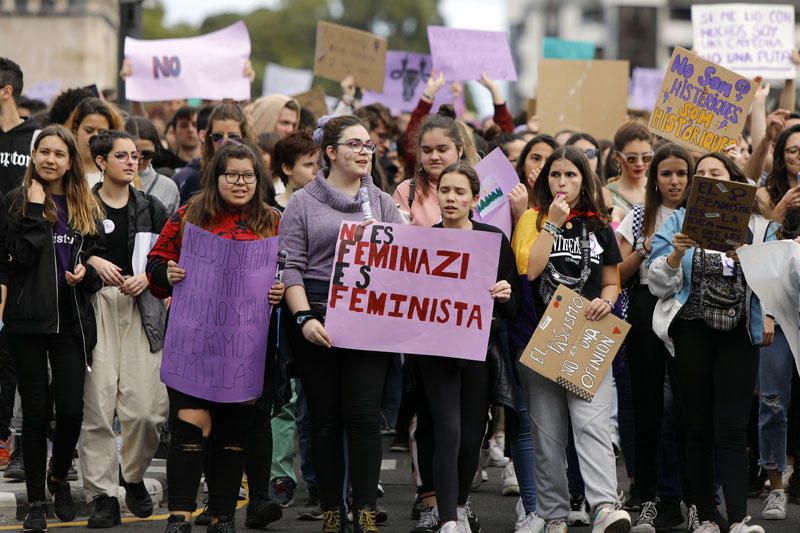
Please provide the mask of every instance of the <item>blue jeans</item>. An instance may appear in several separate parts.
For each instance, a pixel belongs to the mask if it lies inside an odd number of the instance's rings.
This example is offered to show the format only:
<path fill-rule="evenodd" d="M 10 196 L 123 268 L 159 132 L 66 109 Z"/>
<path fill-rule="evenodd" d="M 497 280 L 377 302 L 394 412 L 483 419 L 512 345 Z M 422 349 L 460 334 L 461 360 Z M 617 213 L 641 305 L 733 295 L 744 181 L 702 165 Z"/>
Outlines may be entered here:
<path fill-rule="evenodd" d="M 518 434 L 511 444 L 511 453 L 521 497 L 526 513 L 536 512 L 536 490 L 534 474 L 534 447 L 528 410 L 526 394 L 520 384 L 516 384 L 514 388 L 515 400 L 519 422 Z"/>
<path fill-rule="evenodd" d="M 776 325 L 774 339 L 770 346 L 761 348 L 758 383 L 759 393 L 759 446 L 760 452 L 759 465 L 766 469 L 784 472 L 786 468 L 787 430 L 787 421 L 790 404 L 794 360 L 785 336 L 781 328 Z"/>
<path fill-rule="evenodd" d="M 385 382 L 381 409 L 385 427 L 389 429 L 396 429 L 397 421 L 402 395 L 403 382 L 402 371 L 402 360 L 400 354 L 392 354 L 390 359 L 388 371 Z"/>

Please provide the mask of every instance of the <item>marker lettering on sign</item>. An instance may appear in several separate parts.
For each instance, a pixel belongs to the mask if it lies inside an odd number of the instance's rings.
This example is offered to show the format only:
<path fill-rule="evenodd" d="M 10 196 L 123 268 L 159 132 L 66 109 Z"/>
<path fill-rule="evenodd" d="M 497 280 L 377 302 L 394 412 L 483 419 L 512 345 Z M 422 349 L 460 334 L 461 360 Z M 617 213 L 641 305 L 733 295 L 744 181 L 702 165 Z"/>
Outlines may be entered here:
<path fill-rule="evenodd" d="M 170 77 L 174 78 L 180 76 L 181 70 L 181 64 L 179 56 L 162 56 L 159 60 L 158 56 L 152 56 L 153 68 L 153 79 L 159 79 L 159 75 L 164 78 Z"/>

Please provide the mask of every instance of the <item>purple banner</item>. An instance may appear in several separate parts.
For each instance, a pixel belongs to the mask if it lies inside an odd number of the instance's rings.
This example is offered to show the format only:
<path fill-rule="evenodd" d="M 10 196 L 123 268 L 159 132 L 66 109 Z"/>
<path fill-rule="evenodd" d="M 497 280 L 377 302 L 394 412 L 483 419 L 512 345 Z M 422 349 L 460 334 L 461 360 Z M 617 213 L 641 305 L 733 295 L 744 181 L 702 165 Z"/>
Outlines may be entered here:
<path fill-rule="evenodd" d="M 396 51 L 388 51 L 386 55 L 386 68 L 383 93 L 379 93 L 367 90 L 363 91 L 362 105 L 368 105 L 374 103 L 379 103 L 390 109 L 393 114 L 398 115 L 403 112 L 412 112 L 421 98 L 427 85 L 427 81 L 431 74 L 432 61 L 429 55 L 410 52 Z M 464 109 L 463 94 L 459 97 L 459 101 L 454 103 L 452 96 L 452 83 L 449 82 L 437 92 L 433 105 L 433 112 L 442 104 L 452 103 L 457 111 Z"/>
<path fill-rule="evenodd" d="M 272 307 L 268 301 L 268 292 L 273 283 L 277 266 L 278 237 L 245 242 L 225 239 L 187 223 L 184 227 L 179 265 L 186 270 L 186 278 L 174 287 L 161 365 L 161 379 L 169 387 L 198 398 L 223 403 L 239 403 L 259 398 L 263 391 L 268 329 Z"/>
<path fill-rule="evenodd" d="M 353 222 L 343 222 L 339 233 L 325 325 L 334 346 L 373 351 L 433 355 L 480 361 L 485 360 L 494 303 L 489 291 L 496 281 L 500 242 L 500 234 L 479 231 L 427 228 L 398 224 L 372 224 L 363 229 Z"/>
<path fill-rule="evenodd" d="M 517 75 L 510 49 L 507 32 L 498 32 L 456 29 L 436 26 L 428 26 L 428 38 L 435 72 L 443 72 L 446 80 L 451 81 L 479 80 L 484 72 L 490 79 L 517 81 Z"/>
<path fill-rule="evenodd" d="M 514 187 L 521 182 L 513 166 L 500 148 L 496 148 L 474 167 L 481 181 L 481 188 L 477 207 L 473 211 L 474 220 L 495 226 L 501 229 L 509 240 L 511 239 L 512 223 L 511 207 L 508 195 Z"/>

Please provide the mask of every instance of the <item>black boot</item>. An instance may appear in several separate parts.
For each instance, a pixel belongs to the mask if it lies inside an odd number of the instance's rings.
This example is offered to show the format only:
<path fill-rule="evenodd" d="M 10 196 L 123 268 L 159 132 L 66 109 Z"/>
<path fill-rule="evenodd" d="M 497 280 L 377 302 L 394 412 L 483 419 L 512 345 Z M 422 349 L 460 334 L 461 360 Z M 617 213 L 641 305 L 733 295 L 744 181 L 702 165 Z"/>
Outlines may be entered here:
<path fill-rule="evenodd" d="M 278 520 L 282 517 L 282 510 L 279 504 L 269 499 L 266 494 L 254 494 L 247 507 L 246 513 L 245 526 L 251 529 L 263 529 L 269 524 Z"/>
<path fill-rule="evenodd" d="M 15 435 L 14 440 L 14 448 L 8 465 L 4 473 L 4 478 L 9 480 L 20 481 L 25 481 L 25 475 L 22 439 L 21 435 Z"/>
<path fill-rule="evenodd" d="M 119 502 L 116 498 L 105 495 L 99 495 L 93 499 L 93 508 L 88 520 L 88 528 L 110 528 L 121 523 Z"/>

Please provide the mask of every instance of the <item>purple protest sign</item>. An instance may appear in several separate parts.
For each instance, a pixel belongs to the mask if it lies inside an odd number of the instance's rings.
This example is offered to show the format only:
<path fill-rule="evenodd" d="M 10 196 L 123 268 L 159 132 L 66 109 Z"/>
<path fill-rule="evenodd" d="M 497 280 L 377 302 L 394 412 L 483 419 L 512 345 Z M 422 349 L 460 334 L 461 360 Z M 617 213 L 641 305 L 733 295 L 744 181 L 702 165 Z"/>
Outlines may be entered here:
<path fill-rule="evenodd" d="M 510 240 L 512 228 L 512 215 L 508 194 L 520 181 L 515 169 L 500 148 L 496 148 L 474 167 L 481 181 L 481 189 L 479 195 L 478 205 L 473 211 L 474 220 L 495 226 L 501 229 Z"/>
<path fill-rule="evenodd" d="M 243 20 L 222 29 L 199 37 L 178 39 L 140 40 L 125 37 L 124 56 L 131 65 L 132 74 L 126 78 L 126 97 L 133 101 L 157 101 L 190 98 L 220 100 L 227 98 L 246 100 L 250 98 L 250 80 L 244 74 L 244 66 L 250 55 L 251 47 L 249 34 Z"/>
<path fill-rule="evenodd" d="M 629 107 L 632 109 L 649 111 L 653 109 L 660 94 L 661 87 L 664 79 L 664 73 L 663 69 L 644 68 L 640 67 L 634 67 L 632 73 L 629 89 Z"/>
<path fill-rule="evenodd" d="M 428 26 L 428 37 L 434 68 L 437 73 L 442 72 L 447 80 L 454 81 L 479 80 L 484 72 L 490 79 L 517 81 L 517 75 L 510 49 L 507 32 L 498 32 L 456 29 L 436 26 Z"/>
<path fill-rule="evenodd" d="M 396 51 L 387 51 L 386 58 L 386 69 L 383 89 L 382 93 L 364 90 L 361 105 L 368 105 L 374 103 L 379 103 L 387 107 L 395 114 L 399 114 L 403 112 L 412 112 L 424 93 L 428 79 L 431 73 L 432 61 L 429 55 L 410 52 Z M 463 92 L 458 101 L 454 103 L 452 97 L 452 83 L 449 82 L 437 92 L 433 105 L 434 110 L 444 103 L 452 103 L 456 109 L 463 109 Z"/>
<path fill-rule="evenodd" d="M 427 228 L 398 224 L 372 224 L 363 229 L 353 222 L 343 222 L 339 233 L 325 325 L 334 346 L 373 351 L 434 355 L 480 361 L 485 360 L 493 309 L 490 290 L 496 281 L 501 234 L 479 231 Z"/>
<path fill-rule="evenodd" d="M 163 351 L 161 379 L 167 386 L 195 397 L 222 403 L 237 403 L 259 398 L 263 391 L 268 328 L 272 308 L 268 301 L 268 291 L 273 283 L 277 266 L 278 237 L 245 242 L 226 239 L 187 223 L 184 227 L 179 264 L 186 270 L 186 278 L 174 287 Z"/>

